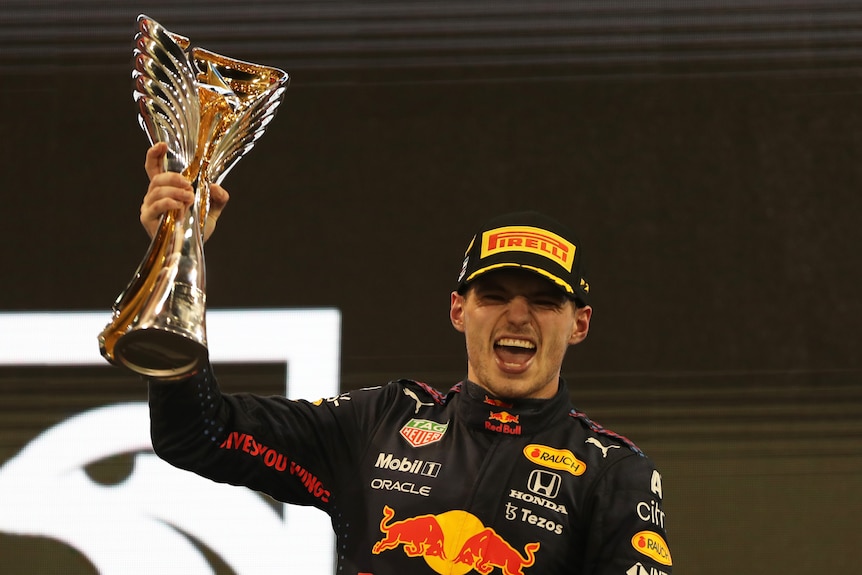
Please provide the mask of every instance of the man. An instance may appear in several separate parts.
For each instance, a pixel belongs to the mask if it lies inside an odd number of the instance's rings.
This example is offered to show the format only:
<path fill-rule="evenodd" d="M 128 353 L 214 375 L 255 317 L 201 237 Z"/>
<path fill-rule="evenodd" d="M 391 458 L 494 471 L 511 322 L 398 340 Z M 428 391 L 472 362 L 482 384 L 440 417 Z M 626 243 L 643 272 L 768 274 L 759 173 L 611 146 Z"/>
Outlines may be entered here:
<path fill-rule="evenodd" d="M 314 506 L 329 514 L 337 536 L 338 573 L 383 575 L 409 573 L 535 575 L 573 574 L 670 575 L 672 560 L 666 541 L 660 474 L 634 444 L 596 424 L 572 407 L 560 372 L 566 349 L 586 338 L 590 325 L 589 287 L 581 272 L 581 247 L 571 232 L 555 221 L 533 212 L 505 215 L 484 225 L 469 244 L 451 301 L 450 318 L 455 329 L 465 335 L 468 378 L 443 394 L 419 382 L 403 380 L 313 403 L 245 394 L 222 395 L 210 367 L 183 383 L 149 382 L 154 449 L 168 462 L 217 481 L 249 486 L 284 502 Z M 164 211 L 191 203 L 191 188 L 180 175 L 160 172 L 163 144 L 149 150 L 146 163 L 151 182 L 141 210 L 141 222 L 152 236 Z M 224 190 L 215 186 L 208 235 L 229 198 Z"/>

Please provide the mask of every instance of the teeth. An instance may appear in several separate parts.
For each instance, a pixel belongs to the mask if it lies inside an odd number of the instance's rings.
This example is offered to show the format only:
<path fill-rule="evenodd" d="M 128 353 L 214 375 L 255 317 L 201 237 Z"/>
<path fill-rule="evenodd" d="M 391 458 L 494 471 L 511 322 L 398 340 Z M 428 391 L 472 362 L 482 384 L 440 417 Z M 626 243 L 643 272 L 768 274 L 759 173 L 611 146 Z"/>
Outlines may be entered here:
<path fill-rule="evenodd" d="M 510 347 L 517 347 L 527 349 L 534 349 L 536 346 L 532 342 L 525 340 L 510 338 L 500 338 L 496 343 L 496 345 Z"/>

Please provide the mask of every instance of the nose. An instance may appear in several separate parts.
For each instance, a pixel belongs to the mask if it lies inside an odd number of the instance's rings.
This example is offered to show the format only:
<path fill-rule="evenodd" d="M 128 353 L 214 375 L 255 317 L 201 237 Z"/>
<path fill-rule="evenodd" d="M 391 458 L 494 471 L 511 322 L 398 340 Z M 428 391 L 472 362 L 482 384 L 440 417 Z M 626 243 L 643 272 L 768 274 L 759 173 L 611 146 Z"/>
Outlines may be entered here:
<path fill-rule="evenodd" d="M 524 296 L 514 296 L 509 302 L 507 308 L 507 318 L 512 325 L 521 325 L 529 322 L 530 318 L 530 308 L 529 301 Z"/>

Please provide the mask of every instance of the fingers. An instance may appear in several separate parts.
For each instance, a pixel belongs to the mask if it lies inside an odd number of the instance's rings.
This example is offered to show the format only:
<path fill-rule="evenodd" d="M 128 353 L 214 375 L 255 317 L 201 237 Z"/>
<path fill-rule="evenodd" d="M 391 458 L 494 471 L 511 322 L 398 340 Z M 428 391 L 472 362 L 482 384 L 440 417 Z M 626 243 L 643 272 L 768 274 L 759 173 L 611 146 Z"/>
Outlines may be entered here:
<path fill-rule="evenodd" d="M 217 184 L 212 183 L 209 187 L 210 197 L 210 205 L 204 230 L 204 240 L 206 241 L 211 236 L 215 229 L 217 221 L 229 199 L 229 194 L 224 188 Z"/>
<path fill-rule="evenodd" d="M 168 149 L 164 141 L 153 145 L 147 151 L 145 162 L 145 169 L 150 179 L 150 183 L 141 206 L 140 221 L 146 231 L 151 238 L 157 233 L 162 217 L 166 212 L 187 207 L 195 200 L 192 186 L 182 175 L 174 172 L 165 172 L 164 159 Z M 229 193 L 218 184 L 209 184 L 210 204 L 205 225 L 205 240 L 212 234 L 217 220 L 229 199 Z"/>
<path fill-rule="evenodd" d="M 163 172 L 154 176 L 151 181 L 141 206 L 140 215 L 140 222 L 151 238 L 155 235 L 162 217 L 166 212 L 175 209 L 182 209 L 194 202 L 194 193 L 191 185 L 182 175 L 172 172 Z"/>
<path fill-rule="evenodd" d="M 149 148 L 146 155 L 145 164 L 145 169 L 148 176 L 151 180 L 159 174 L 164 172 L 164 158 L 168 149 L 166 142 L 158 142 Z"/>
<path fill-rule="evenodd" d="M 219 213 L 223 210 L 230 198 L 229 193 L 222 186 L 212 183 L 209 188 L 210 194 L 210 210 Z"/>

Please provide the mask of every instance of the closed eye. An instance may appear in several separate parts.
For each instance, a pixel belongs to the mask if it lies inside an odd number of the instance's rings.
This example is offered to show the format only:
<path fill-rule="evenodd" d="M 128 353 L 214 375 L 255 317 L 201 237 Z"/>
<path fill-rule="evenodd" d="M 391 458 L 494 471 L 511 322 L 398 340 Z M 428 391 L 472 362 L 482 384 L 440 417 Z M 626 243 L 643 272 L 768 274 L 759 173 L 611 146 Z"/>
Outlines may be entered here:
<path fill-rule="evenodd" d="M 535 299 L 530 302 L 534 305 L 541 308 L 550 309 L 558 309 L 563 307 L 564 301 L 556 299 Z"/>
<path fill-rule="evenodd" d="M 475 291 L 477 297 L 481 302 L 488 303 L 506 303 L 510 298 L 508 294 L 501 290 L 491 289 L 480 289 Z"/>

